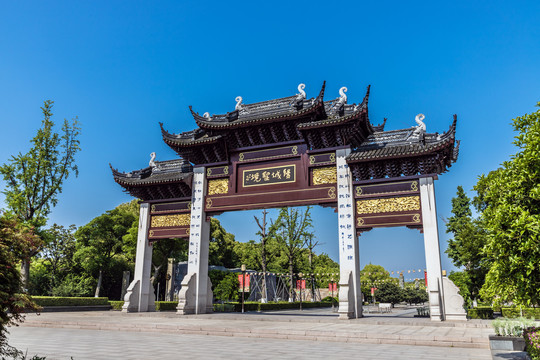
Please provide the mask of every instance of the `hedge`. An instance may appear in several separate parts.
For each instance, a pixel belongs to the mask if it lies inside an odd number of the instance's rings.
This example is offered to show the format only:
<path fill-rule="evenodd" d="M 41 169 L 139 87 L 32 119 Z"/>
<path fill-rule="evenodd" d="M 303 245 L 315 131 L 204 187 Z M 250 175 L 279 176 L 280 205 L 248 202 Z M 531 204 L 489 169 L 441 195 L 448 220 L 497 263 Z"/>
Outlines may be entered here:
<path fill-rule="evenodd" d="M 156 301 L 155 303 L 156 307 L 155 310 L 158 311 L 169 311 L 176 310 L 176 309 L 178 305 L 178 301 Z"/>
<path fill-rule="evenodd" d="M 265 303 L 249 301 L 244 303 L 244 311 L 262 311 L 275 310 L 296 309 L 300 309 L 300 302 L 271 302 Z M 333 304 L 330 302 L 302 302 L 302 308 L 330 307 Z M 234 305 L 235 312 L 241 312 L 242 306 L 241 302 L 232 302 L 227 304 Z"/>
<path fill-rule="evenodd" d="M 540 319 L 540 308 L 523 308 L 515 307 L 511 308 L 507 307 L 503 307 L 502 310 L 502 314 L 504 317 L 511 318 L 515 318 L 523 316 L 523 317 L 527 318 L 531 318 Z"/>
<path fill-rule="evenodd" d="M 49 306 L 86 306 L 105 305 L 109 305 L 109 301 L 107 297 L 59 297 L 37 296 L 32 296 L 31 299 L 37 304 L 42 307 Z"/>
<path fill-rule="evenodd" d="M 109 303 L 112 307 L 112 310 L 122 310 L 122 307 L 124 303 L 124 301 L 109 301 Z"/>
<path fill-rule="evenodd" d="M 493 308 L 489 307 L 486 307 L 480 306 L 475 308 L 469 309 L 467 310 L 467 314 L 470 319 L 492 319 L 494 318 L 493 313 L 494 313 Z"/>

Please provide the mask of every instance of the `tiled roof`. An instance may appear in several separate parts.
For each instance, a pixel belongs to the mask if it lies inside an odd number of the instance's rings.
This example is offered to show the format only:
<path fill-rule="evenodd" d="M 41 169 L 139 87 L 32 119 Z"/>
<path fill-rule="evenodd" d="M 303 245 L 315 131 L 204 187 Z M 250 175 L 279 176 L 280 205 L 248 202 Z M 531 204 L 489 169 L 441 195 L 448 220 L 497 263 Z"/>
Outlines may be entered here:
<path fill-rule="evenodd" d="M 148 167 L 140 170 L 136 170 L 128 173 L 124 173 L 117 170 L 110 165 L 115 181 L 121 185 L 126 186 L 136 186 L 154 184 L 161 184 L 178 182 L 186 180 L 192 176 L 192 166 L 184 163 L 183 159 L 176 159 L 178 160 L 160 161 L 155 162 L 156 167 Z"/>

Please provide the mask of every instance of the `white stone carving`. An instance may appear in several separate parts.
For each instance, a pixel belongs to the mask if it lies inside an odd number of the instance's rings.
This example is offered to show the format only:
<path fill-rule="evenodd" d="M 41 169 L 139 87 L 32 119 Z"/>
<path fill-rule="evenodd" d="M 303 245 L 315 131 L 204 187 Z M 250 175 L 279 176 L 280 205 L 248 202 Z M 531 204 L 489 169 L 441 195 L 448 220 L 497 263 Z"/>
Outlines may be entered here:
<path fill-rule="evenodd" d="M 426 126 L 424 122 L 422 121 L 425 119 L 425 115 L 421 113 L 417 115 L 416 114 L 415 120 L 418 125 L 416 126 L 414 131 L 412 135 L 417 137 L 426 132 Z"/>
<path fill-rule="evenodd" d="M 448 277 L 443 277 L 444 301 L 445 319 L 450 321 L 455 320 L 467 320 L 467 314 L 464 308 L 464 301 L 463 297 L 459 293 L 459 289 Z"/>
<path fill-rule="evenodd" d="M 157 167 L 156 166 L 156 165 L 155 161 L 154 161 L 156 157 L 156 153 L 154 152 L 153 151 L 150 155 L 151 158 L 149 162 L 149 166 L 153 168 Z"/>
<path fill-rule="evenodd" d="M 208 113 L 210 112 L 206 112 L 203 114 L 203 118 L 204 117 L 210 120 L 211 118 L 210 114 Z"/>
<path fill-rule="evenodd" d="M 305 99 L 306 99 L 306 94 L 304 90 L 305 88 L 305 84 L 302 83 L 298 85 L 298 89 L 299 93 L 297 95 L 296 100 L 299 101 Z"/>
<path fill-rule="evenodd" d="M 242 102 L 243 98 L 240 96 L 239 96 L 235 98 L 235 100 L 237 103 L 235 107 L 235 110 L 241 110 L 243 106 L 242 107 Z"/>
<path fill-rule="evenodd" d="M 189 273 L 184 276 L 181 284 L 181 288 L 178 294 L 179 301 L 177 307 L 177 313 L 183 315 L 196 313 L 196 283 L 197 273 Z"/>

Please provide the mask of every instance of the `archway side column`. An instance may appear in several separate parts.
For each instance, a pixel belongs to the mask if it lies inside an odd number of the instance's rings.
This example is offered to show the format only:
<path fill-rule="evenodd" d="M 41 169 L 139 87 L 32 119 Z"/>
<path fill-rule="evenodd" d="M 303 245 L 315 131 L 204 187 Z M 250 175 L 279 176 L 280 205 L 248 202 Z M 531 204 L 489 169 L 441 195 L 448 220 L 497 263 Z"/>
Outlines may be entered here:
<path fill-rule="evenodd" d="M 141 203 L 140 208 L 139 225 L 138 232 L 135 264 L 134 277 L 127 290 L 124 300 L 124 304 L 122 308 L 122 312 L 142 312 L 155 311 L 155 299 L 154 290 L 150 280 L 151 273 L 152 251 L 152 246 L 149 244 L 148 233 L 150 219 L 149 212 L 150 207 L 148 203 Z"/>
<path fill-rule="evenodd" d="M 212 311 L 212 297 L 211 284 L 208 278 L 208 261 L 209 251 L 210 221 L 206 221 L 206 214 L 204 210 L 204 201 L 206 194 L 206 176 L 204 167 L 198 167 L 193 170 L 190 229 L 189 245 L 188 250 L 188 266 L 187 273 L 182 283 L 182 287 L 179 294 L 179 304 L 177 308 L 179 314 L 202 314 Z"/>
<path fill-rule="evenodd" d="M 350 149 L 341 149 L 336 151 L 337 181 L 338 215 L 339 262 L 340 268 L 339 308 L 338 310 L 339 318 L 346 319 L 362 317 L 362 297 L 360 285 L 360 273 L 358 241 L 355 224 L 355 211 L 352 181 L 352 175 L 346 160 L 346 156 L 350 153 Z"/>
<path fill-rule="evenodd" d="M 422 212 L 425 251 L 427 274 L 427 283 L 429 296 L 430 316 L 432 321 L 440 321 L 445 320 L 444 298 L 440 251 L 438 232 L 438 227 L 436 213 L 436 205 L 433 178 L 429 177 L 427 178 L 420 178 L 420 192 Z"/>

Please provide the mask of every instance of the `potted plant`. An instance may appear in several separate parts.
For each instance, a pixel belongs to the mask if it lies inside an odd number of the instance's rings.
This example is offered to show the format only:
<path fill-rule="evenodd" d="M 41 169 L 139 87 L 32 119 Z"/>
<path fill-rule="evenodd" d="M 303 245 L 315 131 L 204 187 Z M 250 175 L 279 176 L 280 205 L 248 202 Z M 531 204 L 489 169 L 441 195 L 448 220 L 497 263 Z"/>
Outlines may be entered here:
<path fill-rule="evenodd" d="M 493 350 L 503 350 L 524 351 L 525 347 L 525 340 L 523 337 L 523 329 L 536 325 L 534 319 L 527 319 L 522 317 L 514 319 L 504 318 L 500 318 L 493 320 L 492 325 L 495 331 L 495 335 L 489 335 L 490 347 Z"/>

